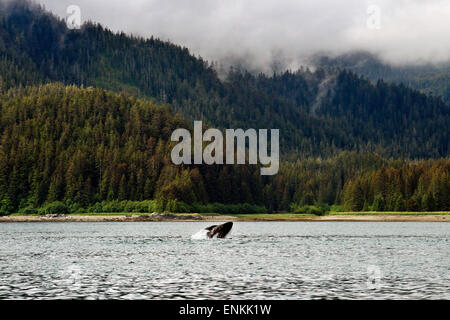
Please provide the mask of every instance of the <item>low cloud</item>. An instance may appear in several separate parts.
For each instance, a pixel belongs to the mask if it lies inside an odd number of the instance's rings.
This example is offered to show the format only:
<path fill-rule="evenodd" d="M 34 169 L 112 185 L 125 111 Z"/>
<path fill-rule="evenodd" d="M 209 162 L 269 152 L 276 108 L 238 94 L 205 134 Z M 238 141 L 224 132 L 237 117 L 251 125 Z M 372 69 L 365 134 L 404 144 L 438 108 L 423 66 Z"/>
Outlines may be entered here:
<path fill-rule="evenodd" d="M 450 58 L 450 30 L 449 26 L 450 8 L 450 0 L 402 0 L 392 1 L 384 0 L 372 1 L 350 0 L 341 1 L 329 0 L 306 1 L 302 0 L 96 0 L 38 0 L 48 9 L 61 16 L 65 16 L 67 6 L 76 4 L 81 8 L 82 19 L 99 22 L 116 31 L 123 31 L 147 37 L 153 36 L 186 46 L 195 54 L 210 60 L 226 63 L 243 62 L 249 67 L 266 71 L 275 68 L 289 68 L 294 69 L 307 62 L 310 55 L 318 52 L 336 55 L 356 50 L 366 50 L 379 55 L 383 60 L 396 64 L 407 64 L 448 62 Z"/>

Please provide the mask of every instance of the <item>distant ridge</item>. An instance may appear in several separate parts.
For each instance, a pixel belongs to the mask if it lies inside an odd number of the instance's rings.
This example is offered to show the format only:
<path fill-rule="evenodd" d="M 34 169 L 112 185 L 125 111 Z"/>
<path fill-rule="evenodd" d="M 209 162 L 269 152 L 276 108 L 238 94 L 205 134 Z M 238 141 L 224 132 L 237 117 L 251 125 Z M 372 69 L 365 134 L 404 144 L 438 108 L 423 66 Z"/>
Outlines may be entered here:
<path fill-rule="evenodd" d="M 114 33 L 98 24 L 87 23 L 79 30 L 68 30 L 64 22 L 38 6 L 24 0 L 3 3 L 0 18 L 0 87 L 4 90 L 9 88 L 57 81 L 69 85 L 93 86 L 153 99 L 165 104 L 170 104 L 172 109 L 190 120 L 201 120 L 209 125 L 224 128 L 280 128 L 282 156 L 293 158 L 315 156 L 330 157 L 344 150 L 363 152 L 376 152 L 385 156 L 416 158 L 429 158 L 447 156 L 449 151 L 450 108 L 440 98 L 430 97 L 401 85 L 388 84 L 382 81 L 373 83 L 349 71 L 332 68 L 319 69 L 313 72 L 306 69 L 269 76 L 252 74 L 240 69 L 231 70 L 225 80 L 221 81 L 212 67 L 205 61 L 190 54 L 186 48 L 152 38 L 146 39 L 129 36 L 123 33 Z"/>

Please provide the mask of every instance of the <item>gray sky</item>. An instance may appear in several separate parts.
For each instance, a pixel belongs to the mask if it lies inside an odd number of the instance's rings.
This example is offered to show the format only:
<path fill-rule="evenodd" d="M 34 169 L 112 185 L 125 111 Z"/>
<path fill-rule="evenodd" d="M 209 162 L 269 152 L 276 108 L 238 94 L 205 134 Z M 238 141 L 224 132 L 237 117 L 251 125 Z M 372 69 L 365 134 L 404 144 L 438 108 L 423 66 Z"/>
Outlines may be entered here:
<path fill-rule="evenodd" d="M 92 20 L 101 23 L 114 30 L 119 30 L 148 37 L 152 35 L 188 47 L 195 55 L 200 55 L 209 60 L 221 61 L 232 58 L 244 59 L 254 67 L 265 69 L 274 61 L 283 61 L 289 67 L 294 69 L 312 53 L 323 52 L 338 54 L 353 50 L 367 50 L 378 54 L 387 61 L 397 64 L 432 62 L 445 62 L 450 60 L 450 0 L 339 0 L 168 0 L 37 0 L 50 10 L 61 16 L 66 16 L 66 8 L 70 5 L 80 6 L 83 21 Z"/>

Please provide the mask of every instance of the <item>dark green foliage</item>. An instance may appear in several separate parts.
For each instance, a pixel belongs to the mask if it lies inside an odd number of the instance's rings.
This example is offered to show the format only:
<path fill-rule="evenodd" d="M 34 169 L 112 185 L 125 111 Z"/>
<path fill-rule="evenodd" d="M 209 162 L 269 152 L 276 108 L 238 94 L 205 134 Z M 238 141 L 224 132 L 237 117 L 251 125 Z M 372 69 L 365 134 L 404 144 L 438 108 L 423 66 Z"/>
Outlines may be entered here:
<path fill-rule="evenodd" d="M 19 210 L 19 213 L 23 215 L 31 215 L 38 214 L 39 212 L 39 210 L 30 206 L 23 208 Z"/>
<path fill-rule="evenodd" d="M 294 213 L 311 214 L 320 216 L 326 214 L 330 209 L 330 207 L 325 205 L 320 206 L 310 205 L 306 205 L 302 206 L 295 203 L 290 204 L 290 211 Z"/>
<path fill-rule="evenodd" d="M 7 215 L 13 213 L 14 209 L 14 204 L 8 196 L 4 196 L 2 200 L 0 200 L 0 215 Z"/>
<path fill-rule="evenodd" d="M 0 198 L 8 197 L 16 206 L 24 199 L 36 206 L 46 202 L 69 199 L 83 206 L 87 206 L 96 199 L 105 199 L 109 196 L 115 199 L 137 199 L 143 195 L 138 190 L 143 190 L 145 181 L 149 179 L 154 184 L 166 185 L 164 181 L 159 181 L 159 174 L 167 161 L 167 153 L 168 143 L 171 132 L 183 122 L 170 114 L 167 108 L 158 107 L 151 103 L 93 88 L 81 89 L 56 84 L 32 88 L 13 90 L 0 98 L 0 130 L 1 134 L 0 151 L 0 162 L 4 171 L 1 182 Z M 140 174 L 145 176 L 137 179 Z"/>
<path fill-rule="evenodd" d="M 448 157 L 450 110 L 442 101 L 399 85 L 392 85 L 379 81 L 374 84 L 347 71 L 325 70 L 310 71 L 306 69 L 271 76 L 255 75 L 239 70 L 231 70 L 223 82 L 206 62 L 191 55 L 187 49 L 155 39 L 144 39 L 113 33 L 99 25 L 87 24 L 80 30 L 68 30 L 62 21 L 25 1 L 15 1 L 0 5 L 0 215 L 14 212 L 35 213 L 37 208 L 67 212 L 202 212 L 241 213 L 287 211 L 294 202 L 294 211 L 327 212 L 325 204 L 342 204 L 348 210 L 449 210 L 448 160 L 414 162 L 388 160 L 382 157 L 419 158 Z M 282 163 L 278 176 L 261 178 L 258 166 L 173 166 L 169 156 L 173 144 L 169 142 L 172 131 L 178 127 L 190 128 L 192 122 L 184 119 L 204 120 L 210 126 L 226 128 L 280 128 Z M 185 116 L 173 115 L 171 109 Z"/>
<path fill-rule="evenodd" d="M 166 212 L 179 213 L 212 213 L 229 214 L 252 213 L 267 213 L 267 209 L 263 206 L 254 205 L 246 203 L 242 204 L 231 204 L 211 203 L 207 204 L 195 203 L 191 205 L 175 199 L 165 201 L 160 199 L 160 200 L 128 201 L 104 201 L 100 203 L 96 203 L 88 208 L 87 207 L 87 212 L 104 213 L 160 213 Z"/>
<path fill-rule="evenodd" d="M 369 172 L 380 168 L 389 161 L 375 154 L 358 154 L 354 152 L 344 152 L 335 157 L 324 159 L 309 159 L 299 160 L 295 162 L 287 162 L 281 165 L 279 173 L 275 176 L 269 179 L 270 185 L 265 187 L 264 197 L 266 200 L 266 205 L 270 210 L 279 211 L 284 211 L 289 210 L 290 203 L 295 203 L 300 206 L 313 205 L 318 203 L 335 204 L 339 204 L 345 201 L 342 195 L 342 191 L 345 184 L 351 179 L 365 172 Z M 362 209 L 364 201 L 359 199 L 358 209 Z"/>
<path fill-rule="evenodd" d="M 171 164 L 169 155 L 173 143 L 169 143 L 171 131 L 179 127 L 189 127 L 185 120 L 173 115 L 167 107 L 160 107 L 152 102 L 93 88 L 81 89 L 73 86 L 65 87 L 61 83 L 23 89 L 13 89 L 0 97 L 0 194 L 2 214 L 26 210 L 31 213 L 34 208 L 57 201 L 63 201 L 70 213 L 90 210 L 97 212 L 156 212 L 171 211 L 237 213 L 265 212 L 263 205 L 270 211 L 287 211 L 293 202 L 302 207 L 319 203 L 334 204 L 343 202 L 348 210 L 366 210 L 372 207 L 377 210 L 423 210 L 428 207 L 443 210 L 448 207 L 448 168 L 442 166 L 443 160 L 424 162 L 423 166 L 433 168 L 428 175 L 420 175 L 416 167 L 404 161 L 389 161 L 377 155 L 346 152 L 329 159 L 307 159 L 282 164 L 279 173 L 272 177 L 260 177 L 258 166 L 176 166 Z M 119 204 L 126 200 L 140 201 L 154 199 L 151 205 L 127 203 L 128 207 L 123 209 Z M 403 181 L 396 178 L 395 170 L 400 170 Z M 96 203 L 107 201 L 100 209 Z"/>
<path fill-rule="evenodd" d="M 136 201 L 124 200 L 122 201 L 115 200 L 111 201 L 106 201 L 98 202 L 86 208 L 86 212 L 103 213 L 120 213 L 124 212 L 129 213 L 144 213 L 163 212 L 165 208 L 161 208 L 158 200 L 152 200 Z"/>
<path fill-rule="evenodd" d="M 370 203 L 370 208 L 375 211 L 450 211 L 449 195 L 450 191 L 450 160 L 440 160 L 431 160 L 414 163 L 393 164 L 373 171 L 365 172 L 351 179 L 345 184 L 344 191 L 345 206 L 347 210 L 357 211 L 361 210 L 359 204 L 363 201 Z"/>
<path fill-rule="evenodd" d="M 69 212 L 69 207 L 65 204 L 59 201 L 55 201 L 47 204 L 42 207 L 38 210 L 38 213 L 42 215 L 45 214 L 68 214 Z"/>
<path fill-rule="evenodd" d="M 63 21 L 24 1 L 14 1 L 0 16 L 0 83 L 3 89 L 21 85 L 38 84 L 50 81 L 57 81 L 69 84 L 100 87 L 141 97 L 154 98 L 163 103 L 170 103 L 173 110 L 192 120 L 203 120 L 210 126 L 225 128 L 279 128 L 283 157 L 290 158 L 317 156 L 327 157 L 338 154 L 341 150 L 352 150 L 360 152 L 375 152 L 387 156 L 423 158 L 447 156 L 449 149 L 448 128 L 450 124 L 450 109 L 440 99 L 429 97 L 400 85 L 390 85 L 380 81 L 374 85 L 350 72 L 344 71 L 327 71 L 320 69 L 313 73 L 306 69 L 270 76 L 260 75 L 256 76 L 240 70 L 231 70 L 224 81 L 220 81 L 213 68 L 204 61 L 191 55 L 187 49 L 156 39 L 144 39 L 111 32 L 99 25 L 88 23 L 79 30 L 68 30 Z M 122 199 L 128 197 L 120 187 L 120 176 L 117 191 Z M 178 186 L 173 186 L 171 192 L 179 192 Z"/>
<path fill-rule="evenodd" d="M 213 202 L 262 204 L 261 198 L 251 196 L 263 189 L 257 166 L 238 166 L 234 167 L 218 166 L 176 166 L 171 163 L 170 152 L 174 143 L 170 142 L 170 134 L 178 127 L 190 127 L 186 121 L 172 114 L 169 108 L 158 106 L 152 102 L 93 88 L 81 89 L 73 86 L 67 87 L 60 84 L 51 84 L 43 86 L 13 89 L 0 97 L 0 197 L 3 201 L 0 208 L 4 214 L 27 207 L 38 207 L 45 203 L 63 200 L 73 213 L 96 202 L 108 200 L 112 207 L 106 211 L 124 211 L 114 207 L 116 201 L 128 200 L 139 201 L 151 199 L 176 200 L 191 204 Z M 164 211 L 166 204 L 156 203 L 152 211 Z M 222 187 L 230 190 L 226 198 L 219 191 Z M 217 183 L 225 170 L 227 179 Z M 170 207 L 172 211 L 181 210 Z"/>
<path fill-rule="evenodd" d="M 380 79 L 384 79 L 385 81 L 399 84 L 402 83 L 412 88 L 419 90 L 424 93 L 442 97 L 445 103 L 450 106 L 450 63 L 411 65 L 404 65 L 396 66 L 384 63 L 376 56 L 367 52 L 359 51 L 346 54 L 332 58 L 327 56 L 316 56 L 314 59 L 315 65 L 323 67 L 335 67 L 350 70 L 369 79 L 375 83 Z"/>

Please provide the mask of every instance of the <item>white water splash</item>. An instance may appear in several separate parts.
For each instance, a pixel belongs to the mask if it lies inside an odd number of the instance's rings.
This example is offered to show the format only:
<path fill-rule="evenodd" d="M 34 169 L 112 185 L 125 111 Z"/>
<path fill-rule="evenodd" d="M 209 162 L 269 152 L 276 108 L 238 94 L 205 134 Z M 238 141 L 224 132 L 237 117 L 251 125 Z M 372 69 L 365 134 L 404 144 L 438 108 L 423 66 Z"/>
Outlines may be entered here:
<path fill-rule="evenodd" d="M 208 230 L 204 229 L 201 230 L 191 236 L 191 239 L 196 240 L 201 240 L 208 239 L 207 232 L 208 234 Z"/>
<path fill-rule="evenodd" d="M 212 239 L 207 236 L 207 235 L 209 231 L 205 229 L 201 229 L 203 230 L 200 230 L 196 233 L 191 236 L 191 239 L 195 240 L 199 240 Z M 223 238 L 228 238 L 231 236 L 232 230 L 230 230 L 230 232 Z M 216 236 L 212 237 L 215 238 L 216 238 Z"/>

